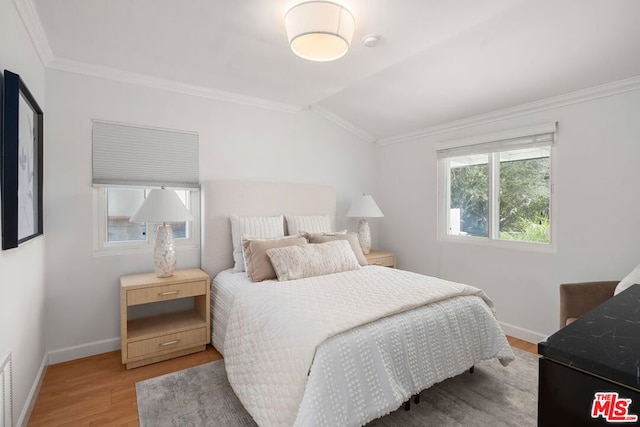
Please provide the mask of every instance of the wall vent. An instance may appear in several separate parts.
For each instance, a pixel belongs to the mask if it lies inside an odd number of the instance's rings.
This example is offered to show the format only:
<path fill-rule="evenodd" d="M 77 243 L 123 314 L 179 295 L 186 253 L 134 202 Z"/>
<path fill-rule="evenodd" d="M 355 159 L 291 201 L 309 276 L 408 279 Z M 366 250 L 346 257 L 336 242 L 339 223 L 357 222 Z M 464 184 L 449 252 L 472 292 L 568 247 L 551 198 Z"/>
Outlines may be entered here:
<path fill-rule="evenodd" d="M 13 404 L 13 386 L 12 382 L 13 378 L 12 369 L 11 353 L 8 353 L 1 362 L 0 367 L 0 386 L 2 387 L 1 394 L 0 419 L 0 427 L 14 427 Z"/>

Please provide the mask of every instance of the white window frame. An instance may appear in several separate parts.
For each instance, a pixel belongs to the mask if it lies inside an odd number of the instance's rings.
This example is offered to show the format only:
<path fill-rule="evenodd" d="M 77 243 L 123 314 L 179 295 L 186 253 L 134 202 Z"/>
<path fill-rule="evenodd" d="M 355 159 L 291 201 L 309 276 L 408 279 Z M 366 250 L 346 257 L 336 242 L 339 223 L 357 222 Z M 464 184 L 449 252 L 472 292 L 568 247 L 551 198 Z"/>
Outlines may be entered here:
<path fill-rule="evenodd" d="M 126 185 L 101 185 L 93 188 L 94 196 L 94 256 L 115 255 L 149 253 L 153 252 L 156 229 L 156 224 L 147 224 L 147 240 L 133 241 L 108 242 L 108 233 L 107 190 L 111 188 L 148 189 L 148 190 L 162 188 L 158 186 Z M 198 249 L 200 245 L 200 225 L 201 221 L 200 198 L 200 189 L 195 188 L 166 187 L 168 189 L 190 191 L 188 208 L 194 219 L 188 223 L 189 237 L 185 238 L 175 238 L 176 249 Z"/>
<path fill-rule="evenodd" d="M 550 151 L 549 157 L 550 165 L 549 235 L 550 241 L 546 243 L 499 239 L 499 215 L 495 215 L 499 210 L 499 186 L 500 152 L 518 150 L 517 146 L 498 148 L 488 153 L 488 167 L 489 171 L 488 184 L 488 213 L 489 217 L 488 226 L 488 237 L 457 235 L 449 235 L 450 217 L 449 213 L 450 195 L 450 171 L 449 164 L 450 158 L 437 158 L 438 187 L 438 240 L 444 242 L 458 243 L 543 252 L 556 252 L 556 236 L 555 211 L 556 207 L 554 178 L 557 165 L 557 135 L 555 131 L 556 123 L 551 123 L 489 135 L 448 142 L 440 145 L 437 150 L 444 150 L 459 147 L 469 147 L 473 151 L 473 145 L 485 144 L 494 141 L 499 141 L 531 135 L 541 134 L 553 130 L 555 142 L 549 143 Z"/>

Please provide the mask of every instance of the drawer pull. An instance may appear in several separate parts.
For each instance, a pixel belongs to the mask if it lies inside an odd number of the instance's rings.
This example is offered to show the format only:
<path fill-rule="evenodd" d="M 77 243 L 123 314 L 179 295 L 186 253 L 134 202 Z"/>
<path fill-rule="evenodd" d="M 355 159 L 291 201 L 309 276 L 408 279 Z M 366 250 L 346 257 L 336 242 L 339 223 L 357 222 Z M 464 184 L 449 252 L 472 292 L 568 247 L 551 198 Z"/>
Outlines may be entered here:
<path fill-rule="evenodd" d="M 179 343 L 180 340 L 175 340 L 171 341 L 159 344 L 161 346 L 166 346 L 173 345 Z"/>
<path fill-rule="evenodd" d="M 175 290 L 177 291 L 171 291 L 159 293 L 158 296 L 164 296 L 175 295 L 179 294 L 179 290 Z"/>

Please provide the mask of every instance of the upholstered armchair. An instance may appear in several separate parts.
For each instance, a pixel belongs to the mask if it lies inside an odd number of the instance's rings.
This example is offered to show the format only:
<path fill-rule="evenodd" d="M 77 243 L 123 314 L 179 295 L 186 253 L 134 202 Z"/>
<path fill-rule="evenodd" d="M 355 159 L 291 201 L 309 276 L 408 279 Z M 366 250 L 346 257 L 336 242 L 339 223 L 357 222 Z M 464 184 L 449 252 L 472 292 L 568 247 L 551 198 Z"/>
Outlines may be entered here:
<path fill-rule="evenodd" d="M 596 282 L 569 283 L 560 285 L 560 328 L 564 327 L 571 322 L 610 298 L 614 296 L 614 290 L 620 281 L 600 281 Z"/>

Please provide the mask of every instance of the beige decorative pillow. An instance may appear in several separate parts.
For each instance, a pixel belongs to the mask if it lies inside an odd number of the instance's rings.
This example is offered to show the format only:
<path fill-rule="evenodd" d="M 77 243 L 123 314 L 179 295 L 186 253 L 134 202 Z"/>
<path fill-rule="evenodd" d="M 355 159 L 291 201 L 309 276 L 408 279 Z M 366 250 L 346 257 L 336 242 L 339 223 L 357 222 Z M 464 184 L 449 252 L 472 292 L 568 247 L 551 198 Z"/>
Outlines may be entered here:
<path fill-rule="evenodd" d="M 369 265 L 362 250 L 356 233 L 336 232 L 338 233 L 305 233 L 304 235 L 310 243 L 314 244 L 323 243 L 336 240 L 346 240 L 350 245 L 360 265 L 363 266 Z"/>
<path fill-rule="evenodd" d="M 276 248 L 294 245 L 304 245 L 308 242 L 305 238 L 297 236 L 292 236 L 280 238 L 266 239 L 260 239 L 244 236 L 242 242 L 247 274 L 251 281 L 256 282 L 272 279 L 276 279 L 276 275 L 266 251 L 271 248 Z"/>
<path fill-rule="evenodd" d="M 343 239 L 319 244 L 294 246 L 268 249 L 266 252 L 271 262 L 279 281 L 290 280 L 360 269 L 360 265 L 349 243 Z"/>

